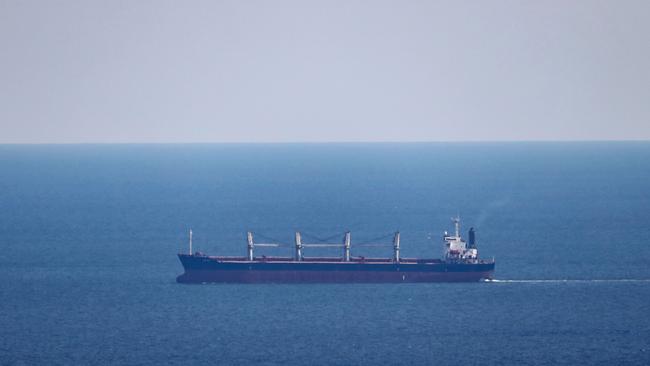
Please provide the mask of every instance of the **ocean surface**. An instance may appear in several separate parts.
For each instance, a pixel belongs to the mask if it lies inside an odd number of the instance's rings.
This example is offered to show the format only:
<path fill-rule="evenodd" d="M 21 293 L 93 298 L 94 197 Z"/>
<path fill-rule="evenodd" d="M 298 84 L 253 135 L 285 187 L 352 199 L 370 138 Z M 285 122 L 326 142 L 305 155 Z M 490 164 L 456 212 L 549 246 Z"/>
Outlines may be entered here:
<path fill-rule="evenodd" d="M 587 143 L 260 144 L 116 145 L 0 145 L 0 365 L 192 364 L 211 365 L 650 365 L 650 142 Z M 245 285 L 181 285 L 174 280 L 183 270 L 175 254 L 186 251 L 189 228 L 194 231 L 194 248 L 209 254 L 245 255 L 245 230 L 252 230 L 258 238 L 290 243 L 295 229 L 320 239 L 352 230 L 352 255 L 391 256 L 390 249 L 353 247 L 401 230 L 403 257 L 440 257 L 442 231 L 452 229 L 451 217 L 459 214 L 465 230 L 476 227 L 480 256 L 497 258 L 496 282 L 463 284 Z M 265 248 L 259 254 L 288 255 L 288 248 Z M 331 254 L 325 250 L 312 248 L 306 255 Z"/>

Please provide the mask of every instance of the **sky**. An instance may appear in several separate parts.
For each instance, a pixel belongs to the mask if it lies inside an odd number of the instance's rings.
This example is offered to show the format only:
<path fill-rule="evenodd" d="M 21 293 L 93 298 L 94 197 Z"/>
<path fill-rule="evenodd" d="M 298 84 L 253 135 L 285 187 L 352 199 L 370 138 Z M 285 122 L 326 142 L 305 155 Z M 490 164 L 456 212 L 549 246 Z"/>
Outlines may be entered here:
<path fill-rule="evenodd" d="M 0 143 L 127 143 L 422 141 L 612 140 L 650 140 L 650 1 L 572 1 L 355 1 L 215 1 L 62 1 L 0 0 Z"/>

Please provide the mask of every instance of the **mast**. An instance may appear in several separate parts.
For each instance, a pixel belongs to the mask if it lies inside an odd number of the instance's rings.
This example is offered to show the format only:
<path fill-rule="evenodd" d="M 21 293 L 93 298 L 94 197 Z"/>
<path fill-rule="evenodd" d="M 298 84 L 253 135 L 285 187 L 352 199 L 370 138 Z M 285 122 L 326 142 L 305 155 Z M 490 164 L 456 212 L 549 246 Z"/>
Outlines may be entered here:
<path fill-rule="evenodd" d="M 455 237 L 460 237 L 460 220 L 459 216 L 454 217 L 456 218 L 452 218 L 453 223 L 454 221 L 455 227 Z"/>
<path fill-rule="evenodd" d="M 189 255 L 192 255 L 192 233 L 193 235 L 191 228 L 189 231 Z"/>
<path fill-rule="evenodd" d="M 394 240 L 393 245 L 394 243 L 394 260 L 395 262 L 399 262 L 400 260 L 400 233 L 399 231 L 395 233 Z"/>
<path fill-rule="evenodd" d="M 247 232 L 247 239 L 248 243 L 247 248 L 247 253 L 248 259 L 249 261 L 253 261 L 253 250 L 254 248 L 253 235 L 251 231 Z"/>
<path fill-rule="evenodd" d="M 350 231 L 345 232 L 344 245 L 344 261 L 349 263 L 350 259 L 350 255 L 351 239 L 351 235 Z"/>
<path fill-rule="evenodd" d="M 300 232 L 296 232 L 295 235 L 295 260 L 298 261 L 302 261 L 302 247 L 301 236 Z"/>

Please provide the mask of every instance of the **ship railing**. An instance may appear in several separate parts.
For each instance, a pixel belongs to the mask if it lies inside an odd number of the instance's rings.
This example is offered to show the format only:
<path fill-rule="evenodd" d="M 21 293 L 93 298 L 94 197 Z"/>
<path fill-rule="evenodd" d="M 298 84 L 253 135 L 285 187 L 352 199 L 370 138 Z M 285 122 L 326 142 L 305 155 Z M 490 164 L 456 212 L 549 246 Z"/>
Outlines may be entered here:
<path fill-rule="evenodd" d="M 343 247 L 346 245 L 344 244 L 334 244 L 320 243 L 308 244 L 302 243 L 301 245 L 304 247 Z"/>

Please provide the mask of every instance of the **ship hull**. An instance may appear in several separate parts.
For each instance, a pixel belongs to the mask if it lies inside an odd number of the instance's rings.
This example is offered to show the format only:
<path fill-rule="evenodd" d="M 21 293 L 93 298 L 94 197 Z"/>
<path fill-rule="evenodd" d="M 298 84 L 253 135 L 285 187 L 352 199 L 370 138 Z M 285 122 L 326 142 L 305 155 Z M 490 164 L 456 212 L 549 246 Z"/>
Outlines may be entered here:
<path fill-rule="evenodd" d="M 465 263 L 448 263 L 437 260 L 423 260 L 395 263 L 390 261 L 372 262 L 359 261 L 339 262 L 253 261 L 229 261 L 211 257 L 179 255 L 186 272 L 176 278 L 179 283 L 353 283 L 407 283 L 430 282 L 474 282 L 492 278 L 495 266 L 494 262 Z"/>

